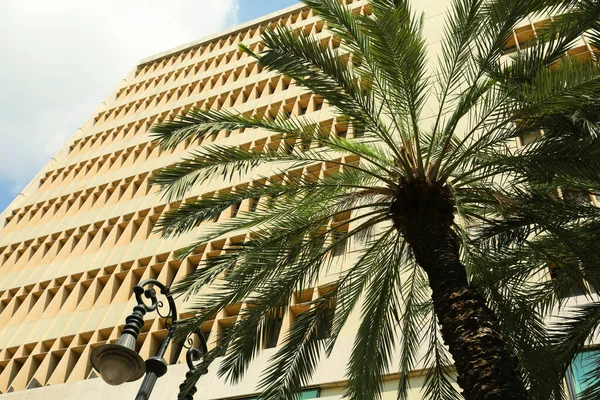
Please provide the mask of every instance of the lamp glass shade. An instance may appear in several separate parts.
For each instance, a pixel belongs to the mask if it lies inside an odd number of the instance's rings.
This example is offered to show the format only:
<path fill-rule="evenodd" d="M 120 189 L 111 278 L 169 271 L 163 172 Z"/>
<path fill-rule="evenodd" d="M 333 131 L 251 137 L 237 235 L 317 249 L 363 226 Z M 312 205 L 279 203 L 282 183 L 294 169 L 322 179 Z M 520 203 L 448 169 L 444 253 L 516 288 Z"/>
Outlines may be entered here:
<path fill-rule="evenodd" d="M 130 380 L 133 370 L 133 366 L 130 360 L 117 353 L 110 353 L 103 356 L 100 366 L 100 374 L 103 380 L 107 383 L 115 386 L 120 385 Z"/>
<path fill-rule="evenodd" d="M 91 356 L 91 362 L 94 368 L 98 371 L 105 382 L 111 385 L 118 385 L 139 379 L 145 372 L 145 363 L 138 353 L 128 346 L 117 343 L 115 344 L 105 344 L 93 350 Z"/>

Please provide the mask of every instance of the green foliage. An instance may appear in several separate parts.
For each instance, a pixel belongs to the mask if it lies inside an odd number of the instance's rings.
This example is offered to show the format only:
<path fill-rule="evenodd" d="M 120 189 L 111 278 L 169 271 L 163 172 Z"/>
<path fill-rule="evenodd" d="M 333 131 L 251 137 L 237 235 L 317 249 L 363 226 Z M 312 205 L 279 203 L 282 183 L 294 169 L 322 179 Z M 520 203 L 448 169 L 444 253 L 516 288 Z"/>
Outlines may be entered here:
<path fill-rule="evenodd" d="M 407 397 L 410 370 L 426 368 L 423 396 L 432 399 L 457 399 L 450 357 L 441 341 L 426 277 L 389 217 L 389 206 L 404 182 L 421 181 L 443 183 L 451 187 L 456 209 L 455 230 L 462 241 L 461 257 L 471 281 L 486 297 L 512 347 L 519 355 L 520 367 L 533 399 L 562 398 L 561 377 L 573 356 L 598 328 L 598 303 L 585 306 L 560 323 L 553 337 L 558 353 L 553 353 L 543 316 L 562 306 L 574 283 L 584 280 L 593 288 L 600 288 L 599 209 L 577 199 L 576 193 L 600 193 L 600 100 L 600 72 L 596 63 L 567 56 L 581 34 L 595 45 L 600 43 L 600 6 L 597 1 L 453 0 L 447 15 L 435 71 L 428 68 L 428 49 L 422 31 L 426 21 L 403 0 L 371 0 L 372 16 L 356 15 L 337 0 L 305 0 L 341 42 L 339 48 L 326 47 L 319 39 L 282 27 L 268 28 L 261 33 L 266 49 L 258 55 L 241 46 L 267 70 L 290 76 L 296 85 L 325 99 L 339 120 L 364 133 L 362 137 L 340 138 L 307 117 L 242 115 L 233 110 L 190 110 L 186 115 L 153 128 L 155 138 L 163 150 L 173 150 L 183 141 L 202 139 L 224 130 L 253 129 L 282 134 L 282 139 L 312 145 L 259 150 L 217 144 L 204 145 L 152 177 L 168 201 L 184 199 L 191 190 L 209 181 L 250 180 L 249 174 L 265 166 L 272 175 L 253 178 L 254 184 L 185 202 L 161 218 L 157 227 L 167 236 L 195 232 L 199 237 L 177 253 L 184 258 L 200 246 L 234 232 L 251 232 L 249 241 L 229 247 L 177 284 L 174 292 L 186 294 L 196 316 L 180 323 L 180 335 L 185 335 L 228 305 L 245 300 L 252 306 L 241 310 L 242 317 L 206 359 L 220 358 L 219 374 L 236 383 L 261 349 L 261 340 L 297 291 L 313 287 L 334 265 L 336 247 L 349 242 L 348 268 L 336 277 L 327 293 L 312 302 L 309 310 L 299 315 L 259 381 L 263 399 L 295 398 L 312 375 L 321 357 L 331 354 L 350 316 L 358 315 L 361 320 L 347 366 L 347 396 L 352 399 L 379 399 L 382 393 L 382 374 L 400 372 L 399 399 Z M 506 42 L 525 17 L 539 18 L 548 14 L 560 15 L 520 52 L 507 54 Z M 240 210 L 234 218 L 200 228 L 228 209 L 250 199 L 263 199 L 254 210 Z M 322 163 L 339 167 L 336 173 L 298 177 L 289 171 Z M 527 135 L 535 136 L 533 143 L 519 148 L 514 143 Z M 337 234 L 336 220 L 348 222 L 348 232 Z M 547 279 L 550 265 L 561 267 L 554 280 Z M 430 103 L 434 103 L 434 119 L 424 116 Z"/>

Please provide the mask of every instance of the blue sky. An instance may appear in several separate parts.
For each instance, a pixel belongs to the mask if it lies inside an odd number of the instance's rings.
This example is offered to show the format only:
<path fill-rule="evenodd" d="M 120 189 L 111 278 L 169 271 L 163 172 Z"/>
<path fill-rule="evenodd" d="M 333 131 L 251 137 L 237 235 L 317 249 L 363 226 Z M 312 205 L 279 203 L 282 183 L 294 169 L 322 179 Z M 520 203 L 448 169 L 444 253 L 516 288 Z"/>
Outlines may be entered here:
<path fill-rule="evenodd" d="M 160 0 L 104 0 L 100 2 L 83 2 L 79 0 L 0 0 L 0 7 L 0 100 L 0 211 L 4 210 L 38 172 L 69 139 L 136 64 L 141 59 L 233 26 L 298 3 L 292 0 L 175 0 L 168 2 Z"/>
<path fill-rule="evenodd" d="M 298 3 L 298 1 L 286 0 L 239 0 L 238 13 L 239 11 L 239 23 L 244 22 L 290 6 Z"/>

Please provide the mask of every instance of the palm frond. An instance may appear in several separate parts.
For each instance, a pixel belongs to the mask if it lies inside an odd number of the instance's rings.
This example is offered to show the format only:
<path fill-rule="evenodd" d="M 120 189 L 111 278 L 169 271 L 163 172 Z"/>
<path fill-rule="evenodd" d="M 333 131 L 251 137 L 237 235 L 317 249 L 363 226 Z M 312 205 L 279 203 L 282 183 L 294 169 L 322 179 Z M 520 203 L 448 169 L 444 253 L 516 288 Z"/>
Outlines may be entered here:
<path fill-rule="evenodd" d="M 261 35 L 265 49 L 258 54 L 241 45 L 264 69 L 290 77 L 298 87 L 325 100 L 335 121 L 365 135 L 361 137 L 337 137 L 327 125 L 285 112 L 241 115 L 233 110 L 191 110 L 176 120 L 154 127 L 155 138 L 162 150 L 179 151 L 181 143 L 203 139 L 224 130 L 250 129 L 278 135 L 272 145 L 256 151 L 245 145 L 206 144 L 152 177 L 167 200 L 183 200 L 180 205 L 162 216 L 156 228 L 166 236 L 194 233 L 196 239 L 176 253 L 182 259 L 214 241 L 236 234 L 236 240 L 223 247 L 220 255 L 201 261 L 199 268 L 176 284 L 173 292 L 186 295 L 193 317 L 178 324 L 178 336 L 193 330 L 233 303 L 242 303 L 241 317 L 209 354 L 206 360 L 220 359 L 219 374 L 234 384 L 242 378 L 287 308 L 292 324 L 259 381 L 263 399 L 293 399 L 309 381 L 322 357 L 332 354 L 352 315 L 361 319 L 348 360 L 346 397 L 357 400 L 382 398 L 382 375 L 398 372 L 398 399 L 408 398 L 411 377 L 416 368 L 424 370 L 423 396 L 433 399 L 457 399 L 450 358 L 438 331 L 438 307 L 434 310 L 427 276 L 415 259 L 416 241 L 410 241 L 391 205 L 413 187 L 442 185 L 450 192 L 451 218 L 448 223 L 456 265 L 463 265 L 471 286 L 482 293 L 506 342 L 505 351 L 517 354 L 523 379 L 533 400 L 563 399 L 561 379 L 574 355 L 599 326 L 597 304 L 583 308 L 557 325 L 552 348 L 543 316 L 563 306 L 575 283 L 585 281 L 588 289 L 600 288 L 600 210 L 571 193 L 599 194 L 600 71 L 596 62 L 580 60 L 572 55 L 580 35 L 600 44 L 600 6 L 593 0 L 453 0 L 444 29 L 437 73 L 430 78 L 422 17 L 413 12 L 407 0 L 370 0 L 370 16 L 355 15 L 352 9 L 338 0 L 305 0 L 335 36 L 327 42 L 286 27 L 265 28 Z M 539 26 L 535 39 L 522 45 L 522 51 L 510 54 L 506 43 L 524 18 L 541 18 L 546 12 L 563 14 Z M 291 303 L 295 292 L 319 286 L 326 275 L 328 288 L 301 310 Z M 344 271 L 333 277 L 331 269 L 339 264 L 339 245 L 350 243 Z M 429 121 L 422 117 L 432 89 L 436 91 L 435 118 Z M 544 133 L 529 146 L 514 147 L 515 140 L 537 132 Z M 218 178 L 219 188 L 195 198 L 203 186 Z M 231 207 L 233 217 L 207 224 Z M 235 188 L 220 187 L 235 180 Z"/>
<path fill-rule="evenodd" d="M 400 353 L 400 358 L 398 367 L 400 375 L 398 385 L 398 391 L 397 396 L 399 400 L 404 400 L 408 398 L 408 392 L 410 388 L 410 373 L 417 364 L 418 360 L 418 353 L 426 334 L 428 312 L 431 307 L 431 301 L 426 289 L 426 282 L 423 271 L 414 263 L 410 263 L 406 266 L 407 274 L 401 289 L 401 303 L 403 311 L 398 315 L 401 334 L 399 347 Z"/>
<path fill-rule="evenodd" d="M 557 360 L 565 373 L 574 357 L 577 353 L 582 351 L 584 347 L 597 331 L 600 324 L 600 303 L 593 302 L 582 306 L 578 306 L 570 310 L 568 316 L 559 318 L 557 322 L 552 326 L 552 339 L 554 343 L 556 352 Z"/>
<path fill-rule="evenodd" d="M 429 325 L 428 348 L 424 361 L 427 368 L 422 394 L 425 398 L 433 400 L 460 400 L 462 397 L 453 384 L 454 380 L 453 362 L 444 345 L 438 330 L 438 322 L 434 313 L 431 313 L 431 321 Z"/>
<path fill-rule="evenodd" d="M 405 257 L 405 245 L 397 234 L 390 238 L 389 246 L 378 254 L 371 264 L 370 278 L 365 290 L 364 300 L 361 309 L 362 317 L 348 364 L 348 384 L 346 390 L 347 395 L 353 398 L 368 398 L 377 399 L 381 398 L 382 383 L 381 378 L 388 370 L 392 357 L 397 331 L 398 316 L 396 312 L 399 302 L 397 295 L 400 284 L 400 268 L 389 268 L 389 261 L 398 266 Z"/>

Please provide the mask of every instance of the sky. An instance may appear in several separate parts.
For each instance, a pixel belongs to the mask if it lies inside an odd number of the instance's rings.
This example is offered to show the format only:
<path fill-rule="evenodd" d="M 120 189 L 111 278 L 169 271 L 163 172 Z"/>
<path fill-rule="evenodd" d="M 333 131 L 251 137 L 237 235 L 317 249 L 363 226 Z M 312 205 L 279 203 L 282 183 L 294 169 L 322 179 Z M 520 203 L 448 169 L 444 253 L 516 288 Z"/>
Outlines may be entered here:
<path fill-rule="evenodd" d="M 297 0 L 105 0 L 101 1 L 63 0 L 0 0 L 0 211 L 4 210 L 46 163 L 66 144 L 68 140 L 137 63 L 141 59 L 295 4 Z"/>

